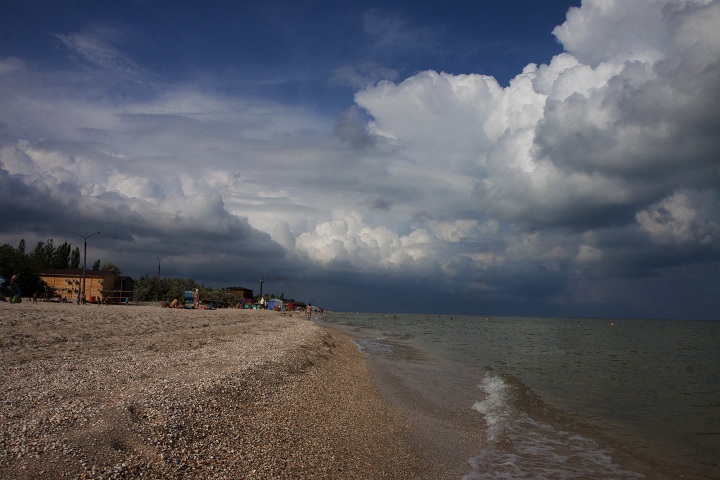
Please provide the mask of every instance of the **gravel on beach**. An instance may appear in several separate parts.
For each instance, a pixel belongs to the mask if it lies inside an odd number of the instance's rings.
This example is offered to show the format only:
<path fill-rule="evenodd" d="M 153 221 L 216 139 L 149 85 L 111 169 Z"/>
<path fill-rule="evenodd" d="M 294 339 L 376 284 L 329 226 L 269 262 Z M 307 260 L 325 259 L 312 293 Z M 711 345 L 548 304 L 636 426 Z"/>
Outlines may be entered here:
<path fill-rule="evenodd" d="M 353 343 L 339 332 L 322 328 L 298 314 L 232 309 L 190 310 L 153 307 L 0 302 L 0 478 L 26 479 L 97 478 L 289 479 L 293 478 L 372 479 L 437 478 L 433 465 L 415 442 L 407 419 L 382 399 L 365 360 Z"/>

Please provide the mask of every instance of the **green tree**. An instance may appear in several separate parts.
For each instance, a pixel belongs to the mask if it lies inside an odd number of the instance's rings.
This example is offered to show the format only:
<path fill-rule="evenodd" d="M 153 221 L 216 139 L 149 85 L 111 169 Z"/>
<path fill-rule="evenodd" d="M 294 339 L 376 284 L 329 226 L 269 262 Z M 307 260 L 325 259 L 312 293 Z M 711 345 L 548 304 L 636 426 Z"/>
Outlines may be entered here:
<path fill-rule="evenodd" d="M 158 300 L 171 302 L 174 298 L 184 302 L 184 293 L 186 289 L 201 288 L 201 297 L 205 298 L 206 290 L 198 285 L 193 279 L 171 278 L 162 278 L 158 284 L 157 277 L 153 276 L 144 275 L 134 283 L 141 301 L 153 301 Z"/>
<path fill-rule="evenodd" d="M 19 264 L 19 256 L 15 248 L 8 244 L 3 244 L 0 248 L 0 274 L 7 282 L 11 277 L 14 270 L 18 268 Z"/>
<path fill-rule="evenodd" d="M 137 293 L 139 301 L 147 301 L 151 299 L 151 295 L 153 295 L 153 284 L 148 275 L 144 275 L 135 281 L 135 289 Z"/>
<path fill-rule="evenodd" d="M 72 249 L 71 244 L 65 242 L 56 248 L 52 253 L 51 263 L 49 266 L 50 268 L 61 269 L 65 269 L 69 267 L 70 261 L 70 257 Z M 45 265 L 46 267 L 49 265 Z"/>
<path fill-rule="evenodd" d="M 100 261 L 99 259 L 95 261 L 92 266 L 92 270 L 96 271 L 100 270 Z"/>
<path fill-rule="evenodd" d="M 107 262 L 101 269 L 101 270 L 106 271 L 111 271 L 118 275 L 121 275 L 122 273 L 121 269 L 113 263 L 111 262 Z"/>
<path fill-rule="evenodd" d="M 17 249 L 8 244 L 0 245 L 0 274 L 5 280 L 2 286 L 3 293 L 13 293 L 4 290 L 9 287 L 12 276 L 16 274 L 20 274 L 20 282 L 19 286 L 23 296 L 29 296 L 36 292 L 43 294 L 48 286 L 40 278 L 39 273 L 39 269 L 36 263 L 31 257 L 24 253 L 24 248 L 25 242 L 21 241 Z"/>
<path fill-rule="evenodd" d="M 80 265 L 80 252 L 79 247 L 76 247 L 72 252 L 70 258 L 70 268 L 74 269 L 78 269 Z"/>
<path fill-rule="evenodd" d="M 62 269 L 70 267 L 70 259 L 72 251 L 72 247 L 70 243 L 66 242 L 56 248 L 53 239 L 49 239 L 45 242 L 39 241 L 29 258 L 35 263 L 39 269 L 47 268 Z M 25 249 L 24 239 L 17 249 L 24 255 Z"/>
<path fill-rule="evenodd" d="M 39 241 L 33 251 L 30 255 L 32 259 L 40 269 L 45 268 L 51 268 L 53 258 L 55 250 L 53 239 L 49 239 L 45 242 Z"/>
<path fill-rule="evenodd" d="M 162 278 L 158 287 L 158 298 L 162 300 L 171 301 L 174 299 L 179 299 L 180 301 L 184 301 L 184 293 L 186 289 L 200 288 L 195 281 L 191 279 L 173 278 Z"/>

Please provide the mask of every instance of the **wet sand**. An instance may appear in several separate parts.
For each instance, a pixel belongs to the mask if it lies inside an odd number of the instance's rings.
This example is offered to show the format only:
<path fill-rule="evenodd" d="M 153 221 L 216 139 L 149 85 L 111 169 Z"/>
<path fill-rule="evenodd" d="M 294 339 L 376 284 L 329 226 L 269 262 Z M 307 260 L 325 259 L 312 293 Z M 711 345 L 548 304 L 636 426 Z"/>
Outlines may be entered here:
<path fill-rule="evenodd" d="M 0 450 L 0 478 L 30 479 L 43 478 L 306 478 L 363 479 L 439 478 L 438 470 L 419 444 L 411 422 L 401 412 L 383 400 L 364 357 L 346 335 L 305 320 L 303 315 L 249 310 L 186 310 L 149 307 L 0 302 Z"/>

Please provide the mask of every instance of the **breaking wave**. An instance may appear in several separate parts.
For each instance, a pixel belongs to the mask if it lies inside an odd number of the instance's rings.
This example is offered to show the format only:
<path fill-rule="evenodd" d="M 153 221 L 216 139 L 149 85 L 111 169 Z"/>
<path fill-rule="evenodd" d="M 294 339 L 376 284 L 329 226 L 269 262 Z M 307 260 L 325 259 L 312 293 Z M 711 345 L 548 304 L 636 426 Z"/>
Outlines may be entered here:
<path fill-rule="evenodd" d="M 486 423 L 486 445 L 482 452 L 468 460 L 473 471 L 464 476 L 463 480 L 486 480 L 529 478 L 538 479 L 586 479 L 609 478 L 621 480 L 642 479 L 644 475 L 624 469 L 614 462 L 610 453 L 601 448 L 593 439 L 574 431 L 570 422 L 563 423 L 562 414 L 546 404 L 517 378 L 510 375 L 497 375 L 489 370 L 479 386 L 484 398 L 476 402 L 472 408 L 482 414 Z"/>

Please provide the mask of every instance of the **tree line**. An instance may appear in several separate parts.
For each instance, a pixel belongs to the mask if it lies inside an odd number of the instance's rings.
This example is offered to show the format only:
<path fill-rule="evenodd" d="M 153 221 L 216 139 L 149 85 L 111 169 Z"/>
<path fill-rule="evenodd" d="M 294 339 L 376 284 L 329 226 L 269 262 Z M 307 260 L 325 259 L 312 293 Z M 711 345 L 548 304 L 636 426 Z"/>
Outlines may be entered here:
<path fill-rule="evenodd" d="M 160 278 L 144 275 L 135 282 L 135 290 L 139 301 L 162 301 L 170 303 L 173 299 L 177 299 L 181 303 L 185 302 L 184 296 L 185 290 L 191 290 L 198 289 L 203 303 L 213 302 L 218 305 L 229 307 L 233 307 L 238 303 L 242 301 L 234 292 L 228 291 L 222 288 L 216 288 L 206 287 L 190 278 Z M 266 299 L 275 298 L 286 300 L 283 293 L 279 296 L 272 293 L 267 293 L 263 295 Z M 252 300 L 256 302 L 260 300 L 260 295 L 255 295 Z M 299 305 L 305 305 L 301 302 L 295 302 Z"/>
<path fill-rule="evenodd" d="M 73 248 L 71 243 L 65 242 L 61 245 L 56 246 L 53 239 L 38 242 L 33 250 L 27 253 L 26 241 L 22 238 L 16 248 L 9 244 L 0 245 L 0 275 L 4 280 L 2 287 L 6 287 L 12 276 L 20 273 L 20 288 L 24 296 L 30 296 L 36 293 L 42 297 L 49 293 L 49 286 L 39 277 L 42 269 L 75 269 L 80 268 L 81 256 L 79 247 Z M 101 268 L 101 263 L 99 259 L 92 264 L 92 270 L 109 270 L 121 275 L 120 269 L 110 261 Z"/>
<path fill-rule="evenodd" d="M 3 280 L 2 288 L 8 286 L 12 276 L 20 273 L 20 286 L 23 296 L 29 297 L 36 293 L 41 297 L 52 295 L 52 290 L 40 277 L 40 272 L 44 269 L 78 269 L 81 265 L 81 255 L 79 247 L 73 247 L 68 241 L 56 247 L 53 239 L 38 242 L 32 251 L 28 253 L 25 240 L 21 239 L 17 247 L 7 244 L 0 245 L 0 276 Z M 191 279 L 177 278 L 158 278 L 145 275 L 135 282 L 135 298 L 140 301 L 164 301 L 171 302 L 174 298 L 184 302 L 184 293 L 186 289 L 199 289 L 201 298 L 204 302 L 214 302 L 222 305 L 233 306 L 241 300 L 233 293 L 221 288 L 207 288 Z M 91 270 L 111 271 L 119 275 L 123 274 L 121 269 L 110 261 L 101 266 L 101 262 L 98 258 L 91 266 Z M 266 298 L 284 298 L 284 293 L 278 297 L 274 294 L 264 294 Z M 253 300 L 260 300 L 257 294 Z"/>
<path fill-rule="evenodd" d="M 137 297 L 139 301 L 164 301 L 170 303 L 173 299 L 177 299 L 183 305 L 185 301 L 184 296 L 185 290 L 193 290 L 196 288 L 199 290 L 201 299 L 205 302 L 211 301 L 233 306 L 241 300 L 235 294 L 219 289 L 206 288 L 204 285 L 200 284 L 189 278 L 160 278 L 144 275 L 135 282 L 135 289 Z"/>

